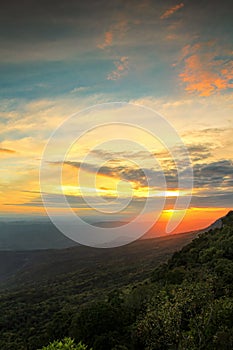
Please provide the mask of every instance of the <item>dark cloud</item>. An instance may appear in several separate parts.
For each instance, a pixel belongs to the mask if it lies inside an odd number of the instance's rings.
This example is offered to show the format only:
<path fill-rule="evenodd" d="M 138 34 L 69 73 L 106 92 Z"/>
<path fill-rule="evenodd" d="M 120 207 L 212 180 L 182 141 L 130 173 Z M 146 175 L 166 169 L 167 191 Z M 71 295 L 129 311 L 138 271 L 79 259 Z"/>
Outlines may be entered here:
<path fill-rule="evenodd" d="M 90 173 L 97 174 L 105 176 L 112 177 L 126 181 L 130 181 L 135 183 L 137 185 L 135 186 L 140 186 L 144 187 L 148 185 L 147 184 L 146 174 L 156 175 L 160 174 L 155 172 L 151 169 L 142 169 L 138 168 L 138 169 L 126 167 L 127 166 L 115 166 L 111 167 L 106 165 L 100 167 L 96 165 L 87 163 L 74 162 L 70 161 L 65 161 L 64 163 L 58 162 L 51 162 L 49 163 L 53 165 L 60 164 L 68 165 L 79 169 L 81 168 L 86 171 Z"/>
<path fill-rule="evenodd" d="M 209 164 L 205 164 L 197 165 L 195 167 L 196 172 L 198 176 L 207 176 L 211 177 L 219 175 L 221 176 L 232 175 L 233 173 L 233 165 L 232 161 L 228 160 L 221 160 Z"/>
<path fill-rule="evenodd" d="M 191 202 L 191 206 L 194 207 L 210 207 L 229 208 L 233 208 L 233 193 L 228 193 L 230 194 L 222 194 L 203 196 L 193 196 Z"/>
<path fill-rule="evenodd" d="M 191 207 L 233 207 L 233 162 L 230 160 L 221 160 L 204 164 L 196 164 L 194 167 L 194 188 L 198 190 L 199 195 L 192 195 Z M 100 175 L 113 177 L 127 181 L 133 182 L 136 187 L 138 186 L 142 187 L 147 185 L 145 172 L 150 179 L 154 179 L 154 185 L 158 184 L 158 179 L 161 174 L 157 171 L 153 169 L 139 169 L 129 168 L 125 166 L 120 166 L 114 167 L 106 166 L 98 168 L 96 165 L 77 162 L 66 162 L 64 164 L 80 169 L 81 165 L 86 171 L 93 173 L 99 172 Z M 177 174 L 176 169 L 165 170 L 165 175 L 168 189 L 177 189 Z M 66 198 L 72 207 L 77 208 L 89 208 L 85 201 L 81 196 L 75 196 L 67 195 Z M 48 206 L 55 207 L 59 207 L 62 205 L 63 199 L 60 195 L 52 194 L 46 194 Z M 35 206 L 42 207 L 43 205 L 40 195 L 38 197 L 30 202 L 19 204 L 21 206 Z M 146 198 L 134 198 L 128 209 L 138 208 L 142 206 Z M 167 206 L 174 205 L 175 198 L 169 198 L 165 201 Z M 113 201 L 117 198 L 113 196 L 105 196 L 106 201 Z M 62 164 L 61 162 L 51 162 L 50 164 L 55 165 Z M 9 203 L 8 203 L 5 205 L 14 205 Z M 96 197 L 92 197 L 96 200 Z"/>
<path fill-rule="evenodd" d="M 148 159 L 153 156 L 160 160 L 164 159 L 171 158 L 170 152 L 167 150 L 159 151 L 155 151 L 151 150 L 150 152 L 142 151 L 136 151 L 132 152 L 126 151 L 107 151 L 103 149 L 95 149 L 90 152 L 92 156 L 102 159 L 107 159 L 125 158 L 130 159 Z M 208 158 L 212 155 L 213 145 L 208 144 L 202 145 L 204 144 L 193 144 L 187 145 L 183 148 L 179 147 L 174 147 L 173 149 L 179 157 L 187 156 L 187 152 L 193 161 L 197 161 Z"/>
<path fill-rule="evenodd" d="M 222 194 L 224 193 L 217 194 L 212 193 L 205 196 L 203 195 L 196 196 L 198 195 L 193 195 L 191 199 L 190 207 L 199 208 L 207 208 L 211 207 L 215 208 L 233 208 L 233 193 L 228 193 Z M 166 200 L 166 206 L 167 208 L 171 208 L 173 207 L 175 203 L 176 197 L 168 197 Z"/>
<path fill-rule="evenodd" d="M 118 179 L 124 181 L 128 181 L 134 184 L 135 188 L 144 187 L 148 187 L 160 189 L 163 182 L 163 176 L 167 177 L 167 182 L 168 186 L 170 186 L 169 182 L 172 182 L 173 186 L 176 181 L 176 170 L 172 169 L 163 173 L 162 171 L 151 168 L 137 168 L 124 165 L 110 166 L 99 166 L 94 164 L 77 162 L 73 161 L 68 161 L 62 162 L 56 161 L 58 162 L 49 162 L 49 164 L 54 165 L 68 165 L 79 169 L 81 168 L 86 171 L 93 174 L 97 174 Z"/>
<path fill-rule="evenodd" d="M 206 159 L 212 156 L 212 148 L 214 148 L 210 145 L 194 144 L 192 145 L 188 145 L 186 146 L 188 150 L 190 156 L 193 162 L 196 162 L 201 160 Z"/>
<path fill-rule="evenodd" d="M 64 198 L 63 196 L 59 194 L 49 193 L 44 193 L 43 195 L 46 199 L 46 206 L 50 207 L 63 208 L 64 206 Z M 90 208 L 83 197 L 80 195 L 65 195 L 65 198 L 72 208 Z M 42 195 L 38 196 L 32 200 L 24 203 L 16 204 L 10 203 L 6 203 L 3 205 L 13 205 L 31 207 L 43 207 L 44 205 L 41 196 Z M 104 197 L 105 196 L 101 197 L 107 200 L 113 200 L 117 197 L 112 196 Z M 96 196 L 92 198 L 96 200 Z M 91 198 L 91 196 L 88 197 Z"/>
<path fill-rule="evenodd" d="M 108 219 L 120 217 L 131 217 L 135 215 L 141 211 L 145 203 L 146 198 L 139 198 L 135 197 L 131 198 L 127 206 L 124 206 L 125 200 L 124 198 L 119 198 L 115 196 L 101 196 L 102 200 L 100 201 L 96 196 L 88 195 L 88 199 L 91 206 L 86 202 L 85 198 L 80 195 L 66 195 L 65 198 L 67 202 L 69 207 L 77 211 L 77 215 L 84 218 L 87 213 L 81 209 L 87 209 L 88 211 L 87 220 L 84 221 L 90 222 L 89 223 L 99 217 L 103 219 Z M 46 200 L 46 208 L 57 208 L 64 209 L 64 196 L 59 194 L 49 193 L 43 193 L 43 196 Z M 18 204 L 12 203 L 6 203 L 3 205 L 8 206 L 31 207 L 43 208 L 44 206 L 41 196 L 38 196 L 32 200 L 22 203 Z M 113 214 L 110 212 L 103 213 L 102 209 L 103 210 L 109 208 L 109 205 L 111 205 L 112 210 L 119 209 L 119 205 L 123 207 L 123 210 L 118 210 L 117 214 Z M 81 210 L 79 213 L 79 208 Z"/>
<path fill-rule="evenodd" d="M 120 158 L 133 159 L 143 159 L 148 158 L 150 154 L 153 155 L 153 151 L 149 152 L 145 151 L 115 151 L 113 152 L 102 149 L 95 149 L 91 151 L 90 154 L 91 155 L 100 159 L 107 160 Z"/>
<path fill-rule="evenodd" d="M 224 193 L 223 191 L 217 194 L 212 191 L 204 195 L 193 195 L 191 201 L 190 207 L 202 208 L 204 207 L 233 208 L 233 193 Z M 66 198 L 71 208 L 76 209 L 91 209 L 90 207 L 81 196 L 77 196 L 67 195 Z M 129 214 L 133 212 L 141 210 L 145 204 L 146 198 L 138 198 L 134 197 L 130 202 L 125 211 L 120 214 Z M 55 194 L 46 194 L 47 201 L 46 206 L 50 207 L 59 208 L 63 208 L 63 197 L 59 195 Z M 42 207 L 44 206 L 40 196 L 31 201 L 19 204 L 11 203 L 6 203 L 3 205 L 9 206 L 13 205 L 23 207 Z M 165 209 L 175 206 L 176 197 L 167 197 L 166 202 Z M 98 212 L 98 208 L 103 208 L 103 202 L 98 207 L 98 203 L 96 201 L 96 197 L 93 198 L 95 205 L 95 209 L 92 210 L 95 211 L 95 216 Z M 109 195 L 106 199 L 106 206 L 109 206 L 109 201 L 113 201 L 117 198 L 112 196 L 110 198 Z M 106 217 L 110 216 L 110 214 L 105 214 Z M 91 195 L 90 198 L 91 201 Z"/>
<path fill-rule="evenodd" d="M 214 162 L 205 164 L 196 164 L 194 167 L 194 183 L 196 188 L 200 188 L 204 187 L 215 188 L 217 192 L 218 187 L 227 188 L 232 186 L 233 176 L 233 162 L 230 160 L 222 160 Z"/>
<path fill-rule="evenodd" d="M 100 175 L 112 177 L 123 180 L 133 182 L 138 187 L 146 187 L 149 183 L 152 188 L 160 185 L 162 177 L 161 171 L 151 168 L 144 168 L 144 169 L 129 167 L 121 165 L 115 166 L 108 166 L 98 167 L 97 165 L 85 163 L 67 161 L 63 163 L 78 168 L 82 167 L 82 169 L 91 173 L 97 173 Z M 233 182 L 233 162 L 230 160 L 222 160 L 214 162 L 195 164 L 193 168 L 194 184 L 194 188 L 200 189 L 204 188 L 215 189 L 217 193 L 219 187 L 230 188 Z M 164 169 L 164 177 L 165 175 L 168 189 L 177 188 L 178 182 L 178 176 L 177 169 L 175 168 Z M 187 173 L 187 169 L 184 166 L 181 172 L 181 176 L 185 177 Z M 194 146 L 192 151 L 198 152 L 200 148 L 198 146 Z M 62 164 L 59 162 L 53 162 L 50 164 Z"/>
<path fill-rule="evenodd" d="M 174 153 L 178 159 L 182 160 L 182 161 L 188 157 L 190 158 L 193 163 L 195 163 L 198 161 L 202 160 L 207 159 L 212 156 L 213 149 L 214 149 L 213 145 L 207 144 L 203 144 L 197 143 L 199 144 L 192 143 L 194 144 L 187 144 L 183 147 L 174 147 L 173 149 Z M 168 151 L 167 152 L 155 153 L 156 156 L 164 158 L 171 157 Z M 173 161 L 172 159 L 169 161 Z"/>

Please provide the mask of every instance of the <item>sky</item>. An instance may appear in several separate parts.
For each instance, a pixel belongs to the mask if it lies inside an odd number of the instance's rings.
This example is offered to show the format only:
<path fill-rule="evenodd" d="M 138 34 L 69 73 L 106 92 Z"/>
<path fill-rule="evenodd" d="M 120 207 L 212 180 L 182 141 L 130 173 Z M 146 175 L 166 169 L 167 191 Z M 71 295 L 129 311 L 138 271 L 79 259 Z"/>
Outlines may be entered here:
<path fill-rule="evenodd" d="M 232 101 L 233 73 L 232 54 L 233 30 L 232 26 L 233 6 L 231 0 L 214 1 L 206 0 L 169 1 L 165 0 L 83 1 L 45 0 L 1 1 L 0 25 L 0 147 L 1 168 L 0 179 L 0 217 L 24 217 L 46 215 L 42 198 L 56 215 L 64 215 L 63 194 L 75 212 L 87 221 L 130 220 L 139 213 L 145 200 L 152 197 L 161 198 L 165 201 L 157 227 L 154 232 L 162 232 L 171 215 L 181 212 L 184 219 L 173 232 L 187 231 L 206 226 L 233 207 L 233 132 Z M 183 163 L 183 174 L 188 166 L 184 158 L 184 148 L 188 152 L 193 172 L 193 188 L 192 197 L 187 209 L 174 207 L 177 197 L 189 198 L 191 189 L 178 189 L 177 170 L 172 154 L 173 150 Z M 144 124 L 150 132 L 158 126 L 149 113 L 148 108 L 168 122 L 175 134 L 179 135 L 183 148 L 166 135 L 167 148 L 159 139 L 160 135 L 152 136 L 142 130 Z M 57 142 L 47 154 L 43 153 L 51 135 L 60 125 L 64 126 Z M 98 128 L 103 122 L 111 123 L 128 121 L 136 128 L 117 125 Z M 69 117 L 78 113 L 75 126 L 65 124 Z M 42 186 L 40 182 L 41 161 L 46 169 Z M 62 184 L 60 188 L 56 178 L 62 164 Z M 75 139 L 76 130 L 87 131 L 79 140 Z M 157 209 L 151 205 L 146 215 L 153 216 Z M 87 132 L 95 123 L 96 129 Z M 77 171 L 83 176 L 77 180 Z M 119 106 L 113 102 L 123 102 Z M 94 202 L 95 210 L 90 208 Z"/>

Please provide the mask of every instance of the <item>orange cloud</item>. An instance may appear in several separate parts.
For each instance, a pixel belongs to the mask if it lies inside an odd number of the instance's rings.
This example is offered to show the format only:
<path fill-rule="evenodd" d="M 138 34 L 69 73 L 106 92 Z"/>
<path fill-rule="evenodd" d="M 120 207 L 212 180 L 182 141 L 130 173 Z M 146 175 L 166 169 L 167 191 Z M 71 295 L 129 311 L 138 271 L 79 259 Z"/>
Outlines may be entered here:
<path fill-rule="evenodd" d="M 121 78 L 121 77 L 126 75 L 128 71 L 129 65 L 128 60 L 129 62 L 128 57 L 124 56 L 119 59 L 119 60 L 114 62 L 116 69 L 111 72 L 107 77 L 108 80 L 117 80 Z"/>
<path fill-rule="evenodd" d="M 201 52 L 203 45 L 197 44 L 192 47 L 189 46 L 184 48 L 183 52 L 185 57 L 183 58 L 184 64 L 184 68 L 183 72 L 179 75 L 182 80 L 186 85 L 185 90 L 190 93 L 196 93 L 200 96 L 209 96 L 215 93 L 220 90 L 224 90 L 233 87 L 232 81 L 233 77 L 233 62 L 228 59 L 216 59 L 215 52 L 209 52 L 205 53 Z"/>
<path fill-rule="evenodd" d="M 4 153 L 11 154 L 16 153 L 16 151 L 9 149 L 4 148 L 0 148 L 0 153 Z"/>
<path fill-rule="evenodd" d="M 105 38 L 103 43 L 97 46 L 100 48 L 103 49 L 112 45 L 113 39 L 113 32 L 111 31 L 107 31 L 105 34 Z"/>
<path fill-rule="evenodd" d="M 184 4 L 182 3 L 179 4 L 165 11 L 160 17 L 160 19 L 165 19 L 173 15 L 175 12 L 184 7 Z"/>
<path fill-rule="evenodd" d="M 110 27 L 104 34 L 104 42 L 98 45 L 98 48 L 103 49 L 110 47 L 113 43 L 113 39 L 122 39 L 127 31 L 129 26 L 129 22 L 125 16 L 123 15 L 121 15 L 114 25 L 113 23 Z"/>

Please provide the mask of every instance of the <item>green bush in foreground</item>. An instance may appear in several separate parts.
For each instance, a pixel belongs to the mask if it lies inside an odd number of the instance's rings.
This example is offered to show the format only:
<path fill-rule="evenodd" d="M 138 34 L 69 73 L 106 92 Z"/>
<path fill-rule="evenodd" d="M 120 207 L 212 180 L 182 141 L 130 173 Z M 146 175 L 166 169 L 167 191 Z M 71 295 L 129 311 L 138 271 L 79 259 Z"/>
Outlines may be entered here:
<path fill-rule="evenodd" d="M 73 340 L 70 338 L 64 338 L 64 340 L 60 341 L 55 341 L 51 343 L 47 346 L 44 347 L 40 350 L 87 350 L 87 346 L 83 345 L 81 342 L 77 344 L 75 344 Z"/>

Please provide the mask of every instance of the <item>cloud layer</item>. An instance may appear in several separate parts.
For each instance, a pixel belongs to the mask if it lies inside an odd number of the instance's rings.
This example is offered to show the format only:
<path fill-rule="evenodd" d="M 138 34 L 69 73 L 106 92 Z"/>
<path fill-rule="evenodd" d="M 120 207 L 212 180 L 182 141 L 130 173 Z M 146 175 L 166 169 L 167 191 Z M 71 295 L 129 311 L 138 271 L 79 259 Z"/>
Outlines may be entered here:
<path fill-rule="evenodd" d="M 178 4 L 177 5 L 170 8 L 165 11 L 160 17 L 160 19 L 165 19 L 171 16 L 180 9 L 184 7 L 184 4 L 182 3 Z"/>

